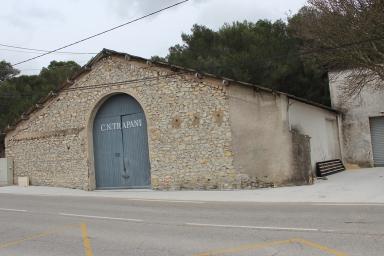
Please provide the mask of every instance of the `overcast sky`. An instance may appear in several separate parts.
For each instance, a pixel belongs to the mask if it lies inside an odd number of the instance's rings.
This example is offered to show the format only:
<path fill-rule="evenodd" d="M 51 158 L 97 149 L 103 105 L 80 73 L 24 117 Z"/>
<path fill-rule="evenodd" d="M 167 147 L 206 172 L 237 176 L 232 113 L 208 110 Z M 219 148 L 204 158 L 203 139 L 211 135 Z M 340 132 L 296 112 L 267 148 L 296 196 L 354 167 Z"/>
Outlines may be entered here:
<path fill-rule="evenodd" d="M 63 0 L 59 1 L 45 0 L 1 0 L 0 22 L 1 30 L 0 44 L 5 44 L 31 48 L 51 50 L 101 31 L 123 23 L 174 3 L 181 0 Z M 106 48 L 148 58 L 154 55 L 165 56 L 170 46 L 181 42 L 180 36 L 182 32 L 189 32 L 193 24 L 201 24 L 213 29 L 217 29 L 226 22 L 241 21 L 245 20 L 254 21 L 261 19 L 285 19 L 290 13 L 294 13 L 305 4 L 305 0 L 191 0 L 186 3 L 177 7 L 90 40 L 68 48 L 62 51 L 83 52 L 99 52 L 102 48 Z M 83 66 L 93 55 L 76 55 L 54 54 L 26 63 L 16 66 L 25 74 L 37 74 L 40 68 L 47 65 L 52 60 L 74 60 Z M 0 45 L 0 58 L 12 63 L 15 63 L 36 55 L 36 53 L 18 52 Z"/>

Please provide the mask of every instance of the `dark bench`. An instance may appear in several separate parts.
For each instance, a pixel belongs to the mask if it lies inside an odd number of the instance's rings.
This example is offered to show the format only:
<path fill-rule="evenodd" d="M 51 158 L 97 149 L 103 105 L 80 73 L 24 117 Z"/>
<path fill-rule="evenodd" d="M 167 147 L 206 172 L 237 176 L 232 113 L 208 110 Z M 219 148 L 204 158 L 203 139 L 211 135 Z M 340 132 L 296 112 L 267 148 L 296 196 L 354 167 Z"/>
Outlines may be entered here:
<path fill-rule="evenodd" d="M 336 159 L 334 160 L 330 160 L 316 163 L 316 174 L 318 177 L 322 177 L 333 174 L 339 172 L 346 170 L 341 160 L 340 159 Z"/>

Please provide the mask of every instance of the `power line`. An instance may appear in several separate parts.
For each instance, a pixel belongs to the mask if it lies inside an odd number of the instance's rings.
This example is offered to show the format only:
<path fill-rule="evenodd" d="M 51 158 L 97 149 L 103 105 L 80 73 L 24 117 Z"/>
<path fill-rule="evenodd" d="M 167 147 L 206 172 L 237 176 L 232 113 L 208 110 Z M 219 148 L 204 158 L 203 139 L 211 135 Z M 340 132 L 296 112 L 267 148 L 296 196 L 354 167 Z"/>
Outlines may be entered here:
<path fill-rule="evenodd" d="M 23 71 L 38 71 L 43 69 L 44 68 L 45 68 L 44 66 L 43 68 L 36 68 L 22 69 L 18 69 L 16 70 Z M 7 71 L 10 69 L 0 69 L 0 71 Z M 62 67 L 55 67 L 55 69 L 58 68 L 64 68 L 64 66 L 60 66 Z"/>
<path fill-rule="evenodd" d="M 53 50 L 22 61 L 21 61 L 11 65 L 14 66 L 33 60 L 44 56 L 58 51 L 60 50 L 74 45 L 85 41 L 101 35 L 117 29 L 130 24 L 154 15 L 159 13 L 177 6 L 187 2 L 190 0 L 184 0 L 174 4 L 145 15 L 135 19 L 109 29 L 82 39 L 69 44 L 58 48 Z"/>
<path fill-rule="evenodd" d="M 122 81 L 110 82 L 95 84 L 77 87 L 71 87 L 62 89 L 62 91 L 76 91 L 89 90 L 95 88 L 101 88 L 108 87 L 116 85 L 123 85 L 141 82 L 152 81 L 156 80 L 160 78 L 169 78 L 175 76 L 181 75 L 186 72 L 177 72 L 179 73 L 170 74 L 155 76 L 150 76 L 137 79 L 123 80 Z"/>
<path fill-rule="evenodd" d="M 74 67 L 74 65 L 72 64 L 63 64 L 65 65 L 57 66 L 56 66 L 51 69 L 49 69 L 48 65 L 47 67 L 35 68 L 18 69 L 16 70 L 20 71 L 40 71 L 45 68 L 46 69 L 52 70 L 57 69 L 70 67 Z M 82 66 L 89 62 L 87 61 L 83 61 L 79 63 L 74 61 L 75 63 L 81 67 Z M 11 69 L 1 68 L 0 67 L 0 71 L 7 71 Z"/>
<path fill-rule="evenodd" d="M 384 40 L 384 37 L 380 38 L 373 38 L 365 39 L 360 41 L 347 43 L 346 44 L 342 44 L 338 46 L 334 47 L 323 48 L 315 49 L 311 51 L 301 52 L 296 53 L 298 54 L 293 54 L 291 55 L 301 56 L 318 52 L 325 51 L 330 51 L 344 48 L 365 43 L 377 41 Z M 281 55 L 277 55 L 266 58 L 263 61 L 271 60 L 286 57 L 290 54 L 288 52 L 287 54 Z M 117 82 L 117 84 L 120 84 L 126 82 L 132 82 L 130 81 L 120 81 L 122 82 Z M 106 83 L 102 85 L 112 85 L 116 83 L 114 83 Z M 223 66 L 214 66 L 215 68 L 220 67 L 225 67 Z M 59 67 L 55 67 L 55 68 L 59 68 L 63 67 L 64 69 L 64 65 Z M 185 2 L 184 0 L 183 2 L 177 3 L 179 4 Z M 95 86 L 99 86 L 97 85 L 92 85 Z M 188 1 L 190 0 L 185 0 Z M 139 81 L 141 80 L 136 80 Z"/>
<path fill-rule="evenodd" d="M 9 94 L 5 94 L 7 95 L 0 95 L 0 99 L 12 99 L 26 97 L 31 97 L 35 95 L 29 94 L 17 94 L 19 95 L 15 94 L 11 95 Z"/>
<path fill-rule="evenodd" d="M 384 36 L 383 38 L 372 38 L 359 41 L 355 42 L 352 42 L 333 47 L 329 47 L 314 49 L 310 51 L 299 52 L 294 54 L 287 53 L 283 55 L 277 55 L 266 58 L 263 61 L 271 60 L 276 59 L 285 58 L 289 55 L 294 56 L 302 56 L 320 52 L 329 51 L 345 48 L 355 45 L 384 40 Z M 30 48 L 20 47 L 1 44 L 0 45 L 0 46 L 4 46 L 22 49 L 26 49 L 31 50 L 44 52 L 47 54 L 43 54 L 30 59 L 25 61 L 24 62 L 49 54 L 59 53 L 66 54 L 96 54 L 98 53 L 84 52 L 68 52 L 60 51 L 52 50 L 54 51 L 41 50 Z M 79 42 L 84 41 L 91 38 L 106 32 L 110 31 L 119 27 L 123 26 L 124 24 L 106 31 L 100 33 L 88 38 L 78 41 Z M 187 0 L 176 4 L 180 4 L 190 0 Z M 22 62 L 14 64 L 12 66 L 22 63 Z M 29 69 L 30 70 L 40 70 L 38 69 Z M 65 46 L 59 49 L 61 49 L 69 46 Z M 10 50 L 8 49 L 0 49 L 1 50 Z M 213 66 L 216 67 L 223 67 L 221 66 Z M 27 69 L 23 69 L 20 71 L 26 70 L 28 70 Z M 161 10 L 165 10 L 167 8 L 165 8 Z M 130 23 L 125 23 L 126 25 Z M 142 16 L 144 17 L 140 17 L 143 18 L 146 16 Z M 135 20 L 141 19 L 139 18 Z"/>
<path fill-rule="evenodd" d="M 289 55 L 294 56 L 302 56 L 314 53 L 325 51 L 330 51 L 344 48 L 365 43 L 377 41 L 384 40 L 384 36 L 383 38 L 372 38 L 359 41 L 356 42 L 352 42 L 340 45 L 335 47 L 321 48 L 315 49 L 311 51 L 301 52 L 295 53 L 293 54 L 287 53 L 283 55 L 277 55 L 266 58 L 261 60 L 265 62 L 269 60 L 284 58 L 285 58 Z M 42 70 L 44 67 L 40 69 L 22 69 L 19 71 L 36 70 Z M 55 67 L 55 69 L 60 68 L 64 68 L 68 66 L 65 65 L 61 66 Z M 211 66 L 214 68 L 226 67 L 221 65 L 219 66 Z M 10 69 L 0 69 L 0 71 L 5 71 Z M 70 66 L 72 65 L 67 65 Z"/>
<path fill-rule="evenodd" d="M 157 80 L 161 78 L 170 78 L 181 75 L 189 73 L 188 71 L 180 71 L 182 72 L 178 72 L 171 74 L 167 74 L 155 76 L 149 76 L 141 78 L 135 79 L 125 80 L 113 82 L 109 82 L 94 84 L 90 84 L 85 86 L 75 87 L 71 87 L 67 88 L 59 89 L 59 91 L 82 91 L 89 90 L 97 88 L 102 88 L 119 85 L 124 85 L 133 84 L 141 82 L 149 82 Z M 7 93 L 3 95 L 0 95 L 0 98 L 12 98 L 29 97 L 33 95 L 28 94 L 15 94 Z"/>
<path fill-rule="evenodd" d="M 384 40 L 384 37 L 381 37 L 377 38 L 370 38 L 358 41 L 341 44 L 337 46 L 331 47 L 324 47 L 311 50 L 307 51 L 299 52 L 295 54 L 291 54 L 291 56 L 300 56 L 309 55 L 311 54 L 337 50 L 350 47 L 356 45 L 372 42 Z M 269 59 L 275 59 L 285 58 L 289 56 L 290 55 L 289 51 L 288 53 L 283 55 L 279 55 L 271 56 Z M 264 61 L 268 60 L 268 59 L 267 57 Z"/>
<path fill-rule="evenodd" d="M 362 44 L 372 42 L 384 40 L 384 37 L 380 37 L 376 38 L 370 38 L 354 42 L 351 42 L 339 45 L 340 46 L 330 47 L 320 48 L 316 51 L 323 50 L 336 50 L 338 49 L 350 47 L 350 46 Z"/>
<path fill-rule="evenodd" d="M 14 48 L 12 49 L 8 49 L 0 48 L 0 51 L 21 52 L 24 53 L 47 53 L 51 51 L 47 50 L 43 50 L 41 49 L 29 48 L 16 46 L 5 44 L 1 44 L 0 42 L 0 46 L 11 48 Z M 78 55 L 94 55 L 98 53 L 96 52 L 74 52 L 60 51 L 56 51 L 55 54 L 59 54 Z M 16 49 L 20 49 L 21 50 L 16 50 Z"/>
<path fill-rule="evenodd" d="M 28 68 L 18 69 L 16 70 L 23 71 L 40 71 L 44 69 L 44 68 L 49 70 L 49 68 L 47 67 L 43 67 L 41 68 Z M 61 65 L 63 66 L 58 66 L 53 68 L 53 69 L 57 69 L 64 68 L 73 67 L 73 65 Z M 9 69 L 4 68 L 0 68 L 0 72 L 3 71 L 8 71 Z M 86 64 L 87 62 L 82 63 L 78 63 L 76 62 L 80 67 L 81 69 L 81 66 Z"/>
<path fill-rule="evenodd" d="M 290 54 L 293 55 L 303 55 L 324 51 L 335 50 L 365 43 L 377 41 L 382 40 L 384 40 L 384 36 L 383 38 L 371 38 L 355 42 L 352 42 L 333 47 L 314 49 L 315 50 L 294 54 Z M 117 85 L 127 83 L 133 83 L 143 81 L 150 81 L 150 80 L 158 78 L 162 76 L 157 76 L 153 77 L 149 77 L 142 79 L 128 80 L 110 83 L 97 84 L 89 86 L 74 88 L 67 88 L 64 90 L 84 90 L 97 87 L 103 87 L 113 85 Z M 265 61 L 278 58 L 286 57 L 291 53 L 288 53 L 284 55 L 277 55 L 266 58 L 263 60 Z M 62 65 L 64 66 L 54 67 L 57 68 L 63 68 L 66 66 Z M 184 1 L 179 3 L 179 4 L 184 2 L 186 1 Z M 214 66 L 217 67 L 222 67 L 220 66 Z"/>

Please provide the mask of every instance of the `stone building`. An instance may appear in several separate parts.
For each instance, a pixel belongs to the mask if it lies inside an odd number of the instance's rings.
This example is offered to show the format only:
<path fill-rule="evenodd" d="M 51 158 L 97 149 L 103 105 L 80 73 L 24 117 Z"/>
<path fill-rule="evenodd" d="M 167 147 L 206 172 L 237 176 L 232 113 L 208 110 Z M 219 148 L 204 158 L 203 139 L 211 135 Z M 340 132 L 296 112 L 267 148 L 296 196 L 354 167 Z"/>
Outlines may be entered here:
<path fill-rule="evenodd" d="M 340 127 L 342 131 L 341 142 L 344 162 L 348 165 L 356 165 L 361 167 L 384 166 L 384 81 L 372 81 L 365 86 L 358 94 L 352 97 L 348 96 L 344 93 L 345 86 L 348 85 L 348 77 L 351 73 L 350 69 L 349 70 L 339 71 L 330 72 L 330 91 L 332 107 L 343 113 Z M 373 83 L 383 84 L 374 88 Z"/>
<path fill-rule="evenodd" d="M 314 165 L 316 161 L 340 158 L 338 134 L 339 113 L 331 108 L 290 95 L 254 85 L 222 78 L 159 62 L 152 62 L 139 57 L 104 49 L 69 80 L 56 91 L 51 93 L 38 104 L 23 115 L 17 123 L 7 131 L 5 142 L 6 157 L 13 160 L 15 183 L 18 177 L 28 176 L 32 185 L 60 186 L 87 190 L 119 188 L 189 189 L 236 189 L 311 183 L 314 175 Z"/>

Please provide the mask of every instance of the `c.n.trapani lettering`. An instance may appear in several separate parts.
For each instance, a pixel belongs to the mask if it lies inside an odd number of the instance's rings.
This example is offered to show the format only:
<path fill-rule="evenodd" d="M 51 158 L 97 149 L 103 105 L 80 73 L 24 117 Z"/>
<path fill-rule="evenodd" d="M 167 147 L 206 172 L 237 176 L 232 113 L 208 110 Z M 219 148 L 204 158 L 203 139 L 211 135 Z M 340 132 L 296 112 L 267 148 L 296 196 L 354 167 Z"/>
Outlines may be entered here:
<path fill-rule="evenodd" d="M 100 128 L 102 132 L 106 131 L 119 130 L 124 129 L 128 129 L 142 126 L 142 120 L 140 119 L 136 119 L 138 120 L 128 120 L 123 122 L 105 123 L 100 125 Z"/>

